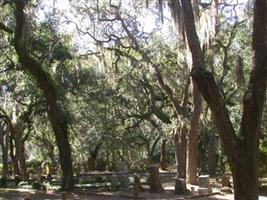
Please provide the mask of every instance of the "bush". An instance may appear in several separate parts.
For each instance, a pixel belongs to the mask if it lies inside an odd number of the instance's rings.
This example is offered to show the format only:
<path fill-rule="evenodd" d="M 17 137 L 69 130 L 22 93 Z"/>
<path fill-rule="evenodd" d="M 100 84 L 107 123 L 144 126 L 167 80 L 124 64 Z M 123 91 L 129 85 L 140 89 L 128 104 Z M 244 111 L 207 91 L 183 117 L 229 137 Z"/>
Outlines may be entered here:
<path fill-rule="evenodd" d="M 36 190 L 41 190 L 43 186 L 42 183 L 41 183 L 37 181 L 36 181 L 32 183 L 32 188 Z"/>
<path fill-rule="evenodd" d="M 7 185 L 7 179 L 5 178 L 1 178 L 0 181 L 0 187 L 6 187 Z"/>
<path fill-rule="evenodd" d="M 15 180 L 15 186 L 18 186 L 19 184 L 22 180 L 22 179 L 19 175 L 15 175 L 14 182 Z"/>

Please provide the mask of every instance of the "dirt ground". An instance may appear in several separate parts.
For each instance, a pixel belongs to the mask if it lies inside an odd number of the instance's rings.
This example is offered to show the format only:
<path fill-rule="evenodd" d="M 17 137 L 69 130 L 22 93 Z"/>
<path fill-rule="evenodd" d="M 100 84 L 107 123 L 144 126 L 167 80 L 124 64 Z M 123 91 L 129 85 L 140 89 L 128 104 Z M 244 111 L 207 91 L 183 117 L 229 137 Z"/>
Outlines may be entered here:
<path fill-rule="evenodd" d="M 24 189 L 0 189 L 0 200 L 23 200 L 27 199 L 34 200 L 61 200 L 61 194 L 52 191 L 40 192 Z M 176 195 L 171 191 L 166 191 L 163 193 L 154 194 L 156 193 L 142 192 L 139 194 L 140 200 L 144 199 L 145 200 L 191 200 L 189 199 L 198 200 L 234 200 L 233 195 L 220 194 L 216 194 L 208 196 L 202 197 L 192 196 L 194 195 L 188 196 L 182 196 Z M 95 192 L 84 192 L 78 191 L 76 192 L 67 194 L 67 199 L 70 200 L 126 200 L 133 199 L 131 192 Z M 261 196 L 258 200 L 267 200 L 267 196 Z"/>
<path fill-rule="evenodd" d="M 61 200 L 61 195 L 62 194 L 49 191 L 45 192 L 38 192 L 30 190 L 23 189 L 0 189 L 0 200 L 23 200 L 28 198 L 32 200 Z M 113 193 L 109 192 L 98 192 L 100 193 L 93 192 L 95 193 L 88 192 L 83 194 L 82 195 L 80 191 L 73 193 L 67 194 L 68 199 L 71 200 L 126 200 L 133 199 L 131 196 L 132 194 L 128 192 L 117 192 Z M 174 193 L 172 192 L 166 192 L 157 194 L 153 194 L 148 192 L 143 192 L 139 194 L 140 198 L 140 200 L 143 199 L 147 200 L 151 199 L 162 200 L 182 200 L 191 199 L 192 195 L 188 198 L 172 194 Z M 232 196 L 215 195 L 209 196 L 211 197 L 193 198 L 196 200 L 227 200 L 234 199 L 230 197 Z"/>
<path fill-rule="evenodd" d="M 162 183 L 165 191 L 162 193 L 149 193 L 147 188 L 144 187 L 144 191 L 139 193 L 139 199 L 150 200 L 191 200 L 189 199 L 198 200 L 234 200 L 233 194 L 225 194 L 221 193 L 219 187 L 216 187 L 217 183 L 216 179 L 211 179 L 212 185 L 212 195 L 202 197 L 194 195 L 181 196 L 174 194 L 174 180 L 175 176 L 171 175 L 166 175 L 161 177 Z M 131 188 L 127 191 L 110 192 L 110 190 L 103 188 L 81 188 L 77 189 L 72 193 L 67 194 L 67 199 L 70 200 L 126 200 L 133 199 L 133 194 Z M 61 193 L 50 190 L 46 191 L 36 191 L 28 189 L 20 189 L 0 188 L 0 200 L 23 200 L 27 199 L 32 200 L 61 200 Z M 267 186 L 263 189 L 262 187 L 260 200 L 267 200 Z M 187 184 L 187 188 L 192 189 L 196 191 L 198 186 L 188 185 Z"/>

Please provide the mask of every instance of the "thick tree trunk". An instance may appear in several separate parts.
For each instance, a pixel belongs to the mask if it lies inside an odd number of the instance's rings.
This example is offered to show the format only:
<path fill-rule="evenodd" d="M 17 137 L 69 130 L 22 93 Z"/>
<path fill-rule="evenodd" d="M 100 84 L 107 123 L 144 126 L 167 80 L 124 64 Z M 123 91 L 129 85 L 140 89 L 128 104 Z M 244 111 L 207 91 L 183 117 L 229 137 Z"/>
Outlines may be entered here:
<path fill-rule="evenodd" d="M 238 158 L 231 167 L 232 167 L 233 179 L 235 195 L 235 200 L 257 200 L 258 198 L 259 185 L 258 176 L 258 165 L 254 163 L 258 163 L 258 150 L 254 148 L 250 148 L 251 152 L 247 151 L 247 147 L 241 144 L 241 145 L 238 149 Z"/>
<path fill-rule="evenodd" d="M 58 99 L 57 92 L 51 78 L 42 68 L 42 64 L 37 61 L 32 57 L 31 57 L 27 51 L 27 44 L 26 37 L 28 33 L 26 29 L 27 23 L 27 17 L 25 12 L 27 4 L 27 0 L 15 0 L 15 16 L 16 20 L 15 37 L 15 49 L 17 53 L 23 69 L 28 72 L 36 79 L 38 87 L 42 90 L 47 103 L 49 120 L 50 120 L 55 136 L 57 145 L 59 150 L 59 156 L 61 167 L 63 173 L 62 188 L 64 190 L 72 190 L 74 185 L 73 180 L 72 160 L 71 149 L 68 138 L 68 124 L 66 115 L 62 108 Z"/>
<path fill-rule="evenodd" d="M 209 137 L 208 146 L 208 169 L 209 175 L 213 176 L 216 175 L 216 163 L 217 165 L 216 160 L 216 138 L 214 134 L 212 133 L 210 133 L 208 137 Z"/>
<path fill-rule="evenodd" d="M 187 182 L 191 184 L 196 184 L 197 182 L 197 177 L 198 157 L 198 126 L 201 112 L 202 104 L 202 100 L 199 92 L 196 85 L 193 80 L 193 95 L 194 107 L 191 119 L 191 125 L 189 133 L 187 151 Z"/>
<path fill-rule="evenodd" d="M 19 174 L 23 180 L 26 180 L 26 166 L 25 153 L 25 149 L 24 145 L 25 145 L 22 139 L 22 132 L 21 128 L 19 124 L 15 124 L 17 125 L 14 125 L 14 132 L 15 138 L 14 136 L 15 146 L 15 156 L 19 172 Z"/>
<path fill-rule="evenodd" d="M 175 149 L 175 154 L 177 169 L 177 178 L 180 178 L 185 179 L 186 177 L 186 158 L 187 140 L 186 136 L 187 130 L 187 129 L 184 124 L 181 128 L 178 128 L 181 130 L 176 130 L 176 132 L 173 137 Z"/>
<path fill-rule="evenodd" d="M 67 123 L 65 120 L 65 116 L 62 118 L 58 116 L 61 111 L 57 112 L 52 112 L 48 113 L 50 114 L 50 119 L 55 135 L 57 144 L 59 151 L 59 156 L 61 168 L 63 173 L 62 182 L 62 190 L 72 190 L 74 186 L 72 161 L 71 148 L 68 139 L 67 127 Z"/>
<path fill-rule="evenodd" d="M 0 135 L 1 133 L 1 141 L 0 139 L 1 143 L 2 157 L 3 166 L 2 169 L 2 182 L 3 186 L 6 186 L 6 181 L 8 177 L 8 158 L 9 136 L 9 132 L 7 129 L 5 132 L 2 128 Z"/>
<path fill-rule="evenodd" d="M 166 139 L 162 139 L 161 148 L 160 164 L 162 170 L 166 170 L 168 166 L 166 156 L 166 141 L 167 141 Z"/>
<path fill-rule="evenodd" d="M 19 154 L 19 161 L 20 169 L 23 180 L 27 180 L 27 170 L 26 161 L 25 148 L 25 144 L 23 141 L 19 150 L 20 151 Z"/>
<path fill-rule="evenodd" d="M 150 166 L 149 169 L 150 178 L 149 181 L 150 190 L 149 191 L 153 193 L 158 193 L 163 191 L 165 189 L 163 189 L 159 174 L 159 170 L 158 167 L 153 165 L 154 166 Z"/>
<path fill-rule="evenodd" d="M 16 157 L 14 153 L 14 146 L 12 133 L 11 132 L 11 136 L 9 140 L 10 150 L 10 156 L 12 161 L 13 167 L 13 175 L 21 175 L 20 172 L 18 164 Z"/>

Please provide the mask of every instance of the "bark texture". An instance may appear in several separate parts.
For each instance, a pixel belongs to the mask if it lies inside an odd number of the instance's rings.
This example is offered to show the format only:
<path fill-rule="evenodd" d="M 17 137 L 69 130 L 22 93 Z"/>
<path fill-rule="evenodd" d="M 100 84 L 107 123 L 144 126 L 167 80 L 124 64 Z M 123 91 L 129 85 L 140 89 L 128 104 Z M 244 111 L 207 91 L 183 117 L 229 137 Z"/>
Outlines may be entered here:
<path fill-rule="evenodd" d="M 150 166 L 149 170 L 150 176 L 150 182 L 149 180 L 150 189 L 149 191 L 153 193 L 158 193 L 163 191 L 165 189 L 163 189 L 159 174 L 159 170 L 157 166 Z"/>
<path fill-rule="evenodd" d="M 162 170 L 166 170 L 168 166 L 166 155 L 166 141 L 167 141 L 166 139 L 162 139 L 161 148 L 160 164 Z"/>
<path fill-rule="evenodd" d="M 8 174 L 8 158 L 9 140 L 9 135 L 8 126 L 4 131 L 4 123 L 1 123 L 0 126 L 0 139 L 2 154 L 2 160 L 3 164 L 2 171 L 2 180 L 1 185 L 5 187 L 7 182 Z"/>
<path fill-rule="evenodd" d="M 200 94 L 196 85 L 193 80 L 193 100 L 194 106 L 192 115 L 191 120 L 191 125 L 189 133 L 187 151 L 187 182 L 191 184 L 193 184 L 197 183 L 197 177 L 198 157 L 198 126 L 202 107 L 202 103 L 201 94 Z"/>
<path fill-rule="evenodd" d="M 175 149 L 175 153 L 177 172 L 177 178 L 180 178 L 185 179 L 186 177 L 186 154 L 187 140 L 186 136 L 187 132 L 187 129 L 185 125 L 184 125 L 181 127 L 176 129 L 176 133 L 173 136 L 173 140 Z"/>

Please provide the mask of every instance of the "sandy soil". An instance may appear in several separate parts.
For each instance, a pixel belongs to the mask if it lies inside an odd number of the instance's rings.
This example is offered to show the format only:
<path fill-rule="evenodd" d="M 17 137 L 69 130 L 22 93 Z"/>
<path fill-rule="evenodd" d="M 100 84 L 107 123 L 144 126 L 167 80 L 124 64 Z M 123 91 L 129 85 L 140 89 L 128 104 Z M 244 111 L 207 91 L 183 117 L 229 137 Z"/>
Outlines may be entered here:
<path fill-rule="evenodd" d="M 38 192 L 30 190 L 14 189 L 0 189 L 0 200 L 25 200 L 23 199 L 29 198 L 32 200 L 60 200 L 62 196 L 58 193 L 53 192 L 49 191 L 45 192 Z M 78 191 L 78 192 L 68 194 L 68 199 L 73 200 L 109 200 L 125 200 L 134 199 L 130 197 L 133 195 L 132 194 L 128 192 L 114 192 L 116 193 L 108 192 L 82 192 Z M 140 200 L 143 199 L 147 200 L 151 199 L 162 200 L 177 200 L 192 199 L 190 198 L 184 197 L 172 194 L 174 193 L 172 192 L 167 192 L 156 194 L 151 193 L 147 192 L 143 192 L 139 194 Z M 195 198 L 193 199 L 200 200 L 227 200 L 234 199 L 230 197 L 232 196 L 214 195 L 213 196 L 200 198 Z"/>

